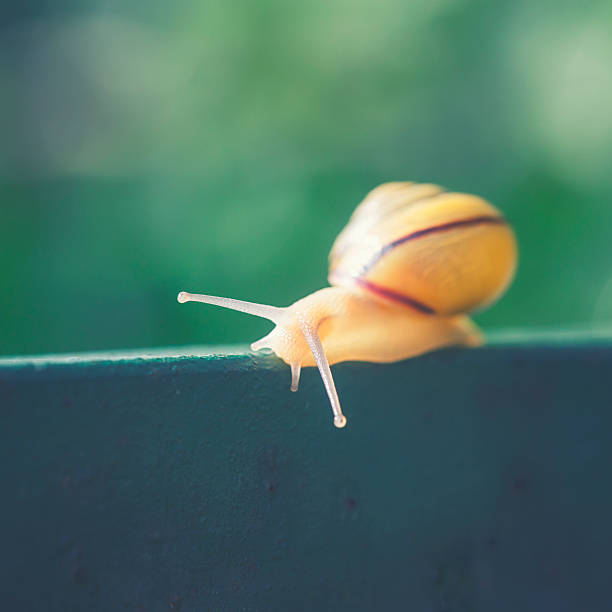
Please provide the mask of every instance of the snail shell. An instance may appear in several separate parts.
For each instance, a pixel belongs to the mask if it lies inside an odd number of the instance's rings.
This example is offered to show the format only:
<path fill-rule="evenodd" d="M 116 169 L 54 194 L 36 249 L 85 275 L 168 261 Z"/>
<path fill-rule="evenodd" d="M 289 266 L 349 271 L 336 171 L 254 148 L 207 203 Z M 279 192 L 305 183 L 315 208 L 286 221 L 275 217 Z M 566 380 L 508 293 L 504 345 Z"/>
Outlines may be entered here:
<path fill-rule="evenodd" d="M 513 231 L 499 211 L 480 197 L 468 194 L 447 192 L 435 185 L 406 182 L 385 183 L 373 190 L 357 208 L 346 226 L 336 239 L 330 254 L 329 283 L 337 286 L 358 287 L 379 297 L 401 303 L 425 313 L 446 315 L 471 312 L 489 305 L 503 292 L 512 279 L 516 266 L 517 250 Z"/>

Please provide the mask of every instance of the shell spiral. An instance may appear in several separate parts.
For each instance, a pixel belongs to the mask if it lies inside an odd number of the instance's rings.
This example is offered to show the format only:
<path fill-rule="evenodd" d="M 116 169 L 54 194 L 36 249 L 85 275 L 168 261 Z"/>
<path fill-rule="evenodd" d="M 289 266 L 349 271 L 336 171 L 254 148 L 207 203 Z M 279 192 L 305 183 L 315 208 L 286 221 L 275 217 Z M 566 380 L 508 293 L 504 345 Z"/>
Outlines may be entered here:
<path fill-rule="evenodd" d="M 484 307 L 495 301 L 509 285 L 516 269 L 517 247 L 513 230 L 501 213 L 484 199 L 470 194 L 447 192 L 437 185 L 408 182 L 394 182 L 381 185 L 370 192 L 354 212 L 347 225 L 338 236 L 330 253 L 329 281 L 332 285 L 359 288 L 382 300 L 394 302 L 425 313 L 447 315 L 470 312 Z"/>

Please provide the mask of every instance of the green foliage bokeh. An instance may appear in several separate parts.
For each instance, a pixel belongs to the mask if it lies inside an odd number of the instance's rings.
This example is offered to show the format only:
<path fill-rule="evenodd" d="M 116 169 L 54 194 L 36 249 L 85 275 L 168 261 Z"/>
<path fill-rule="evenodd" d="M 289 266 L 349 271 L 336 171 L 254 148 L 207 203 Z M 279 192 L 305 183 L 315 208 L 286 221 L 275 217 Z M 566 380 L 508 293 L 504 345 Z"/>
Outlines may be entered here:
<path fill-rule="evenodd" d="M 176 294 L 182 289 L 285 305 L 326 284 L 327 253 L 334 238 L 366 191 L 387 180 L 427 181 L 484 196 L 500 207 L 515 225 L 522 250 L 517 282 L 502 301 L 476 318 L 484 328 L 607 324 L 612 314 L 611 204 L 612 182 L 612 5 L 609 1 L 536 3 L 526 0 L 495 2 L 456 0 L 259 2 L 119 2 L 115 0 L 10 4 L 0 23 L 0 296 L 0 354 L 16 354 L 203 343 L 244 343 L 264 334 L 271 326 L 265 321 L 200 305 L 177 305 Z"/>

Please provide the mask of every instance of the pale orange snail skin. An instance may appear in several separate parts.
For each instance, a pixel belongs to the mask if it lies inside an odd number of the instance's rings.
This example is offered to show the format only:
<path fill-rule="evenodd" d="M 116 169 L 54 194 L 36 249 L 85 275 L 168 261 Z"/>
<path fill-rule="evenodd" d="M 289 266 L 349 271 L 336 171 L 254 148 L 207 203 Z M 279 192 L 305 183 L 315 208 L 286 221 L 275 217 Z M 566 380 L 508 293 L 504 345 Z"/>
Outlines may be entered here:
<path fill-rule="evenodd" d="M 317 291 L 283 308 L 200 294 L 179 293 L 178 302 L 198 301 L 242 311 L 272 320 L 276 325 L 269 334 L 251 345 L 253 350 L 270 349 L 292 368 L 292 390 L 297 390 L 301 367 L 318 366 L 332 406 L 336 427 L 346 425 L 329 365 L 344 361 L 394 362 L 447 346 L 475 346 L 482 343 L 482 335 L 466 314 L 485 307 L 496 301 L 509 285 L 516 270 L 517 246 L 513 230 L 498 210 L 478 196 L 449 192 L 435 185 L 406 182 L 393 182 L 380 185 L 367 195 L 336 240 L 330 254 L 329 287 Z"/>

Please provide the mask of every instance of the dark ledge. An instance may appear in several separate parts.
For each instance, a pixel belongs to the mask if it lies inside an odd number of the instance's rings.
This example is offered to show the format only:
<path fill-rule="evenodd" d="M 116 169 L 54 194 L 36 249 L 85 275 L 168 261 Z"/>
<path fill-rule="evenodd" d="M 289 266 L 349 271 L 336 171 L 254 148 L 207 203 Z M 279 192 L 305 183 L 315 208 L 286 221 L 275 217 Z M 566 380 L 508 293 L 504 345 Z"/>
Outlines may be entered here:
<path fill-rule="evenodd" d="M 305 369 L 298 394 L 289 392 L 290 369 L 273 356 L 259 356 L 236 349 L 185 349 L 0 359 L 0 423 L 1 523 L 0 592 L 6 610 L 433 610 L 512 611 L 609 610 L 612 537 L 612 387 L 612 333 L 494 333 L 488 346 L 473 350 L 450 349 L 392 365 L 340 364 L 332 368 L 349 425 L 343 431 L 333 428 L 330 409 L 316 369 Z"/>

